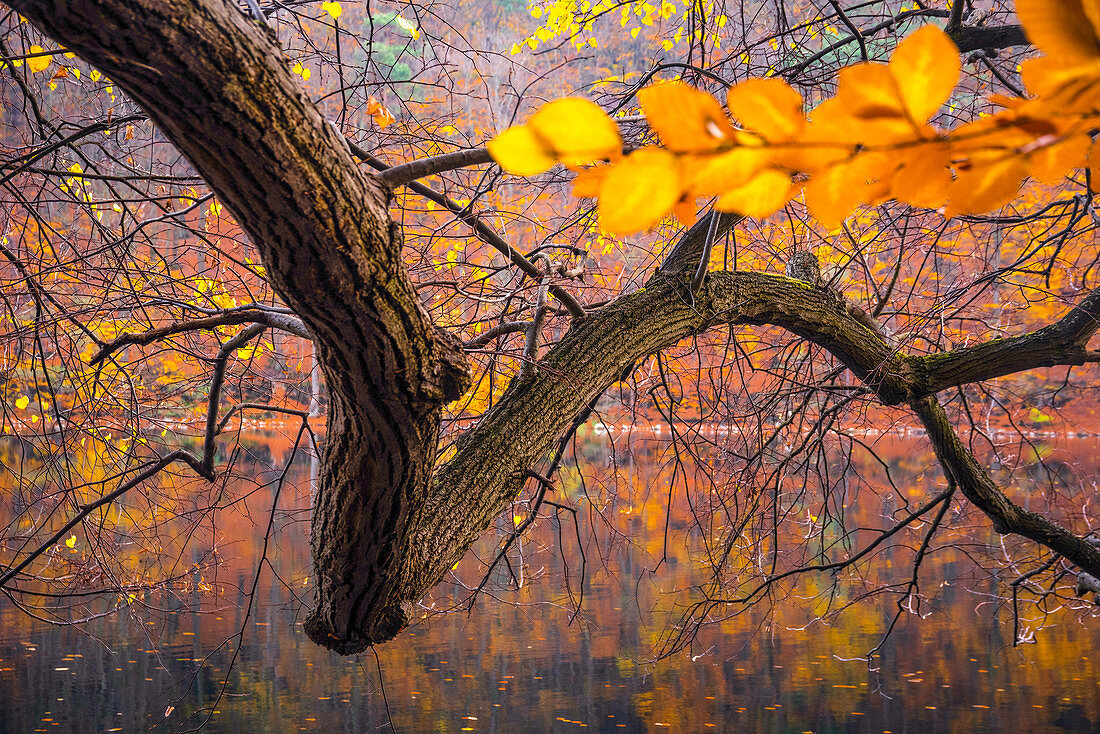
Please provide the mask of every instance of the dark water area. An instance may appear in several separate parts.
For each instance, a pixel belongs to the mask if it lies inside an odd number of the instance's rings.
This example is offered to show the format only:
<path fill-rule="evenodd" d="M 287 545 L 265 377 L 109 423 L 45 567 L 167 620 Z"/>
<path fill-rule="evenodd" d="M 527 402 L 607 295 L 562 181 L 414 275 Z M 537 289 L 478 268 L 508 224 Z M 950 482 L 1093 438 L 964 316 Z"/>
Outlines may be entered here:
<path fill-rule="evenodd" d="M 308 543 L 309 461 L 295 462 L 282 489 L 262 571 L 252 593 L 276 487 L 240 484 L 241 502 L 191 533 L 177 566 L 184 569 L 216 547 L 219 561 L 165 589 L 135 594 L 124 611 L 69 628 L 34 620 L 5 601 L 0 610 L 0 732 L 178 731 L 204 726 L 203 732 L 372 732 L 452 732 L 636 731 L 653 732 L 1100 732 L 1100 676 L 1093 663 L 1100 623 L 1087 613 L 1052 614 L 1030 643 L 1014 647 L 1010 612 L 992 583 L 970 573 L 966 553 L 942 552 L 931 558 L 922 589 L 929 599 L 915 614 L 905 614 L 871 660 L 897 610 L 897 596 L 874 596 L 823 620 L 814 613 L 829 579 L 806 578 L 775 600 L 771 616 L 762 608 L 708 625 L 690 648 L 665 659 L 654 659 L 670 625 L 692 596 L 679 591 L 704 582 L 707 570 L 693 560 L 693 542 L 678 508 L 666 514 L 664 466 L 640 451 L 628 465 L 620 459 L 616 502 L 600 504 L 601 516 L 584 508 L 595 481 L 567 497 L 579 508 L 580 537 L 568 513 L 541 521 L 519 545 L 526 568 L 520 592 L 499 567 L 472 610 L 438 614 L 479 583 L 477 558 L 471 557 L 423 603 L 423 620 L 392 642 L 352 658 L 331 654 L 308 641 L 301 627 L 310 593 Z M 908 458 L 913 478 L 932 463 L 917 440 L 906 438 L 893 449 Z M 509 530 L 503 522 L 474 550 L 484 560 Z M 597 467 L 607 454 L 594 438 L 585 452 Z"/>

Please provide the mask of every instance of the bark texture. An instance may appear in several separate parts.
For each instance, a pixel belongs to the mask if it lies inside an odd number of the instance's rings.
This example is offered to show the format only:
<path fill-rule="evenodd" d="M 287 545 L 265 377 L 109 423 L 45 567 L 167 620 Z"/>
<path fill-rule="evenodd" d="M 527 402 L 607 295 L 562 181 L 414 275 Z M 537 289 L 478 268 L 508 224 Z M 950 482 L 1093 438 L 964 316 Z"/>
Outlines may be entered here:
<path fill-rule="evenodd" d="M 542 355 L 536 368 L 515 379 L 497 405 L 460 439 L 452 459 L 436 467 L 441 406 L 463 393 L 469 379 L 460 345 L 430 323 L 402 266 L 400 234 L 387 213 L 388 188 L 359 171 L 334 130 L 308 100 L 267 30 L 224 0 L 12 0 L 13 7 L 125 88 L 196 167 L 256 243 L 274 286 L 314 339 L 331 395 L 327 439 L 311 529 L 318 599 L 305 627 L 312 640 L 346 654 L 392 637 L 409 622 L 411 607 L 453 566 L 506 503 L 520 491 L 524 478 L 593 398 L 641 358 L 722 323 L 779 325 L 828 349 L 888 404 L 911 403 L 925 422 L 941 460 L 972 501 L 1008 528 L 1054 548 L 1092 574 L 1100 574 L 1100 558 L 1069 531 L 1042 525 L 1006 501 L 952 432 L 931 394 L 945 388 L 1028 368 L 1089 361 L 1084 345 L 1095 331 L 1100 295 L 1092 294 L 1060 323 L 1034 334 L 928 357 L 902 355 L 868 317 L 830 289 L 780 276 L 746 272 L 710 273 L 694 293 L 690 281 L 706 242 L 707 218 L 687 232 L 646 286 L 586 315 L 578 305 L 571 331 Z M 723 215 L 717 231 L 731 227 L 737 218 Z"/>

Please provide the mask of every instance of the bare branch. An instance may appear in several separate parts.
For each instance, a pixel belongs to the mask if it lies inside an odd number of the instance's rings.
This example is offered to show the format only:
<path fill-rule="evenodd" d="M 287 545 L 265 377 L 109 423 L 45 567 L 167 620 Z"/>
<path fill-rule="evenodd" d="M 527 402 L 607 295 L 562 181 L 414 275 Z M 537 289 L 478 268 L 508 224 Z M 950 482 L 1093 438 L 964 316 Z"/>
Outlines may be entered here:
<path fill-rule="evenodd" d="M 390 167 L 375 175 L 377 181 L 392 188 L 397 188 L 424 177 L 460 168 L 489 163 L 494 161 L 486 148 L 481 147 L 424 158 Z M 357 146 L 352 146 L 352 151 L 357 157 L 364 158 L 355 151 Z"/>
<path fill-rule="evenodd" d="M 179 449 L 158 460 L 146 465 L 145 469 L 132 479 L 106 495 L 91 503 L 81 506 L 77 514 L 35 550 L 28 554 L 24 559 L 0 576 L 0 588 L 2 588 L 37 558 L 54 546 L 72 529 L 97 509 L 114 501 L 131 489 L 173 463 L 183 461 L 208 480 L 213 480 L 213 475 L 207 473 L 202 462 L 188 451 Z"/>
<path fill-rule="evenodd" d="M 472 228 L 484 241 L 506 257 L 523 272 L 531 278 L 541 281 L 542 273 L 537 266 L 512 246 L 468 208 L 422 184 L 415 182 L 409 182 L 408 187 L 414 192 L 447 209 Z M 584 318 L 586 314 L 584 309 L 568 291 L 557 285 L 549 285 L 549 292 L 568 309 L 574 319 Z M 383 172 L 390 170 L 389 166 L 358 146 L 349 141 L 352 153 L 356 157 Z"/>
<path fill-rule="evenodd" d="M 467 351 L 480 348 L 488 344 L 496 338 L 507 334 L 525 331 L 528 329 L 531 323 L 530 321 L 513 321 L 500 324 L 487 330 L 483 333 L 468 341 L 462 346 Z"/>
<path fill-rule="evenodd" d="M 266 326 L 262 324 L 253 324 L 230 339 L 221 347 L 214 363 L 214 368 L 209 390 L 207 415 L 202 462 L 204 476 L 213 476 L 213 466 L 216 450 L 215 439 L 218 432 L 218 414 L 220 395 L 229 358 L 233 351 L 243 346 L 263 332 Z"/>
<path fill-rule="evenodd" d="M 250 323 L 278 329 L 312 341 L 312 336 L 301 321 L 293 316 L 257 309 L 248 309 L 228 312 L 200 319 L 180 322 L 138 333 L 125 332 L 106 344 L 90 358 L 89 363 L 94 365 L 120 349 L 132 345 L 144 346 L 177 334 L 203 330 L 213 330 L 219 327 Z"/>

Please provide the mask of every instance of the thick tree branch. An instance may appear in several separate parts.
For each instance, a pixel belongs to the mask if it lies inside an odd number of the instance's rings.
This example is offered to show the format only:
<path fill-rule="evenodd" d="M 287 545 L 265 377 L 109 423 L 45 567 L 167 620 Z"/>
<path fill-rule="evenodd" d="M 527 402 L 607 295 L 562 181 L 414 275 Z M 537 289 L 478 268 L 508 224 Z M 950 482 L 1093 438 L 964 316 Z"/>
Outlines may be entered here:
<path fill-rule="evenodd" d="M 409 599 L 415 599 L 438 581 L 491 521 L 493 514 L 516 496 L 529 469 L 545 456 L 570 421 L 606 385 L 616 380 L 626 366 L 689 336 L 723 324 L 776 325 L 824 347 L 862 379 L 887 404 L 920 400 L 919 390 L 935 387 L 927 383 L 914 384 L 908 361 L 856 315 L 841 294 L 788 278 L 752 272 L 710 272 L 693 300 L 688 290 L 695 259 L 704 247 L 709 224 L 704 217 L 673 249 L 659 273 L 641 290 L 613 301 L 575 326 L 540 359 L 538 373 L 515 379 L 490 413 L 458 440 L 455 457 L 438 469 L 433 498 L 418 518 L 419 540 L 408 556 Z M 1074 536 L 1035 516 L 1034 526 L 1018 522 L 1010 526 L 1032 537 L 1050 539 L 1071 559 L 1088 561 Z M 1091 296 L 1053 328 L 1080 341 L 1095 329 L 1091 314 L 1097 303 Z M 973 492 L 978 466 L 971 460 L 969 472 L 951 472 L 968 496 L 988 496 L 997 489 L 988 483 L 980 486 L 984 495 Z M 969 365 L 972 355 L 964 353 L 947 360 Z M 1034 367 L 1041 352 L 1033 352 L 1025 368 Z M 472 505 L 466 500 L 473 495 L 481 499 Z"/>
<path fill-rule="evenodd" d="M 1091 293 L 1058 322 L 1024 335 L 991 341 L 943 353 L 923 356 L 913 356 L 906 359 L 914 396 L 925 396 L 949 388 L 995 378 L 1031 369 L 1061 365 L 1080 365 L 1094 361 L 1086 345 L 1100 326 L 1100 288 Z"/>
<path fill-rule="evenodd" d="M 1000 25 L 998 26 L 965 26 L 948 31 L 948 35 L 962 53 L 973 51 L 989 49 L 998 49 L 1031 45 L 1020 25 Z"/>
<path fill-rule="evenodd" d="M 895 27 L 903 21 L 919 17 L 950 18 L 951 11 L 935 9 L 918 8 L 901 12 L 894 16 L 833 43 L 794 65 L 780 70 L 778 74 L 788 79 L 795 78 L 811 65 L 850 44 L 865 41 L 878 33 Z M 960 27 L 947 30 L 948 34 L 961 53 L 983 49 L 997 49 L 1030 44 L 1021 27 L 1017 25 Z"/>
<path fill-rule="evenodd" d="M 993 519 L 995 529 L 1000 533 L 1015 533 L 1031 539 L 1060 554 L 1089 574 L 1100 575 L 1100 548 L 1040 515 L 1023 509 L 1011 501 L 1000 489 L 963 443 L 953 429 L 944 410 L 933 395 L 916 401 L 913 406 L 927 432 L 938 459 L 945 470 L 958 485 L 968 500 Z"/>
<path fill-rule="evenodd" d="M 401 561 L 398 540 L 406 535 L 411 510 L 426 487 L 437 448 L 442 404 L 459 397 L 469 383 L 469 367 L 458 342 L 431 323 L 403 266 L 400 233 L 387 212 L 389 190 L 359 170 L 340 138 L 309 99 L 272 35 L 225 0 L 13 0 L 12 7 L 113 79 L 143 107 L 229 207 L 257 247 L 274 288 L 316 338 L 318 360 L 330 391 L 327 438 L 313 519 L 312 545 L 320 599 L 341 614 L 313 617 L 308 631 L 316 639 L 346 636 L 348 616 L 376 631 L 371 634 L 385 639 L 401 627 L 396 601 L 386 592 Z"/>

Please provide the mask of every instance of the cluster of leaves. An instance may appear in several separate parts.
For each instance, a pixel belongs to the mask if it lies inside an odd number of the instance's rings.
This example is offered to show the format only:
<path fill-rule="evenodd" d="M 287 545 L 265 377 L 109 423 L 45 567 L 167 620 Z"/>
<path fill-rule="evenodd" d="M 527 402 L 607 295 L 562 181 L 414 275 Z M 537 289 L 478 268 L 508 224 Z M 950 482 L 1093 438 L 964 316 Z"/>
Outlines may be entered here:
<path fill-rule="evenodd" d="M 771 215 L 801 193 L 810 212 L 826 226 L 836 227 L 860 205 L 896 200 L 919 207 L 944 210 L 946 217 L 987 212 L 1012 201 L 1026 177 L 1052 184 L 1071 170 L 1087 166 L 1093 148 L 1092 131 L 1100 127 L 1100 3 L 1095 0 L 1018 0 L 1016 10 L 1030 39 L 1047 55 L 1025 61 L 1020 69 L 1031 98 L 989 97 L 1002 110 L 946 132 L 929 123 L 953 92 L 961 70 L 958 51 L 946 33 L 934 26 L 924 26 L 901 43 L 887 64 L 865 62 L 841 69 L 836 94 L 805 115 L 803 97 L 780 78 L 752 78 L 729 88 L 725 108 L 713 97 L 676 80 L 650 86 L 637 93 L 641 109 L 663 144 L 625 151 L 616 123 L 596 105 L 580 98 L 565 98 L 546 104 L 525 124 L 507 129 L 489 143 L 490 154 L 511 174 L 530 176 L 561 163 L 577 172 L 574 195 L 598 198 L 601 227 L 612 233 L 625 234 L 652 227 L 671 212 L 686 224 L 695 220 L 698 197 L 715 198 L 715 208 L 760 218 Z"/>

